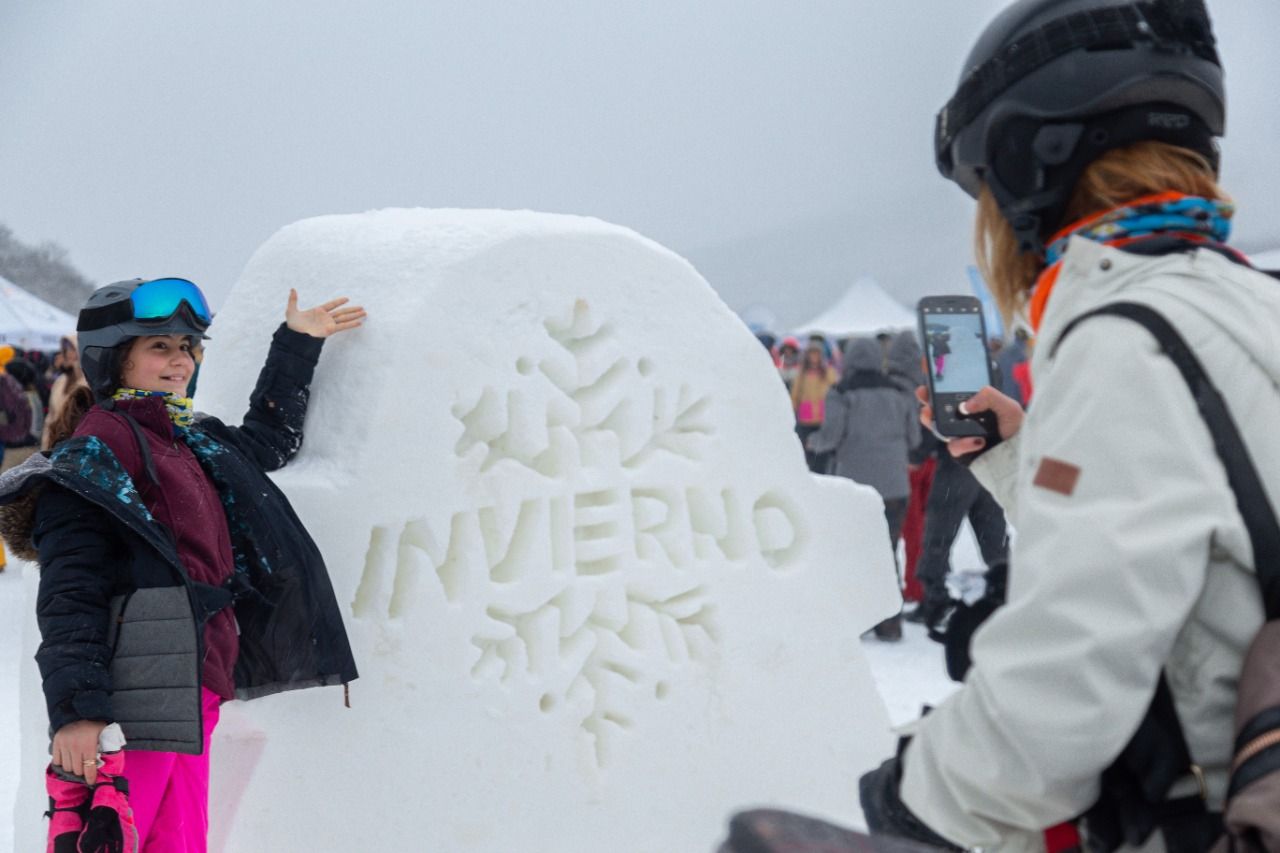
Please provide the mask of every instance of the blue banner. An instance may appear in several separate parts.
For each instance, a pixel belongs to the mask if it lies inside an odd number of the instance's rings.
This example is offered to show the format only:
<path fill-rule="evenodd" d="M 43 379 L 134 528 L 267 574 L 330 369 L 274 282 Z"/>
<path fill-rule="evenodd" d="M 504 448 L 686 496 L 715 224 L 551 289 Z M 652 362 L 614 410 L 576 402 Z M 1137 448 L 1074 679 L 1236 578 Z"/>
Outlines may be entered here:
<path fill-rule="evenodd" d="M 973 294 L 982 304 L 987 333 L 989 339 L 999 338 L 1004 340 L 1004 332 L 1003 319 L 995 301 L 985 281 L 976 267 L 972 265 L 966 267 Z"/>

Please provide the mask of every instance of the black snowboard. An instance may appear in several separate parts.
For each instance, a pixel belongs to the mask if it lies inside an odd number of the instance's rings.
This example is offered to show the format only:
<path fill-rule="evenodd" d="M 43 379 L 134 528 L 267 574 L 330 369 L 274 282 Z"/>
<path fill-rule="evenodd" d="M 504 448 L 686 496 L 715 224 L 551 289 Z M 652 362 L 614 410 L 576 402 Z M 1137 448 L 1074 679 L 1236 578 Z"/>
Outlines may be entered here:
<path fill-rule="evenodd" d="M 840 827 L 820 820 L 781 810 L 762 809 L 739 813 L 730 820 L 728 840 L 720 847 L 718 853 L 928 853 L 942 849 L 907 840 L 882 836 L 873 836 Z"/>

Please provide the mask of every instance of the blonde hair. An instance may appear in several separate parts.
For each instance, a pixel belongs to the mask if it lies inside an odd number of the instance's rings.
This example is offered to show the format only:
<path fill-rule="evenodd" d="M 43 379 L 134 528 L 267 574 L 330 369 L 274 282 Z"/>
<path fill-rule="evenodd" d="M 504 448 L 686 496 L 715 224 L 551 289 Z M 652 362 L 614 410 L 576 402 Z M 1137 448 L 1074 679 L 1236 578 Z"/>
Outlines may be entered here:
<path fill-rule="evenodd" d="M 1230 200 L 1219 185 L 1213 167 L 1204 156 L 1187 149 L 1155 141 L 1146 141 L 1107 152 L 1088 166 L 1077 183 L 1063 217 L 1060 227 L 1149 195 L 1170 191 L 1217 200 Z M 1041 259 L 1030 253 L 1020 253 L 1016 236 L 990 191 L 985 186 L 980 195 L 975 227 L 975 252 L 979 267 L 1008 325 L 1016 312 L 1024 306 L 1043 266 Z"/>

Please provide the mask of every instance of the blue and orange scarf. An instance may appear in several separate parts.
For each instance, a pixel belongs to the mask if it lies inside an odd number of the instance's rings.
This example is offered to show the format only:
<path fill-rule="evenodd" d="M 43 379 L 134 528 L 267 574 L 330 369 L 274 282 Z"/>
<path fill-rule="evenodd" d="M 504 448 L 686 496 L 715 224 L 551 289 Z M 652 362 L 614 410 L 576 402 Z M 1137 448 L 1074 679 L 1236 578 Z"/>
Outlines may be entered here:
<path fill-rule="evenodd" d="M 1049 242 L 1046 251 L 1047 266 L 1034 285 L 1028 308 L 1032 328 L 1038 332 L 1048 302 L 1061 270 L 1063 256 L 1072 237 L 1081 237 L 1112 246 L 1121 247 L 1158 236 L 1173 237 L 1190 243 L 1223 244 L 1229 238 L 1234 207 L 1233 203 L 1172 192 L 1166 192 L 1140 198 L 1128 204 L 1087 217 L 1061 230 Z"/>

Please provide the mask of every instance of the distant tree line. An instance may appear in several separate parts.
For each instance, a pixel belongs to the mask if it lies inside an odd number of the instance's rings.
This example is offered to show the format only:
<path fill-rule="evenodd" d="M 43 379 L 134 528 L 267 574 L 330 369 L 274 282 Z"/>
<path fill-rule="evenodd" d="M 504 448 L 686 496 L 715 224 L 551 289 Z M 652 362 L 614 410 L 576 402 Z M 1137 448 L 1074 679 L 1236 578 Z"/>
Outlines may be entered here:
<path fill-rule="evenodd" d="M 14 284 L 45 301 L 74 315 L 78 311 L 94 288 L 94 283 L 85 278 L 69 261 L 67 250 L 52 242 L 45 242 L 35 246 L 28 245 L 16 238 L 10 228 L 0 224 L 0 275 Z"/>

